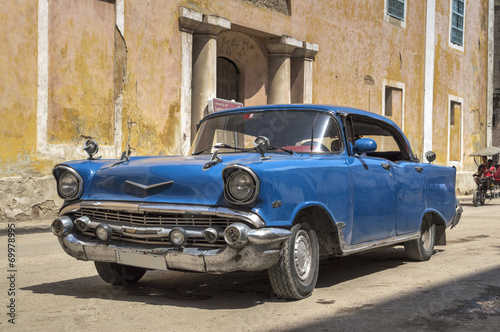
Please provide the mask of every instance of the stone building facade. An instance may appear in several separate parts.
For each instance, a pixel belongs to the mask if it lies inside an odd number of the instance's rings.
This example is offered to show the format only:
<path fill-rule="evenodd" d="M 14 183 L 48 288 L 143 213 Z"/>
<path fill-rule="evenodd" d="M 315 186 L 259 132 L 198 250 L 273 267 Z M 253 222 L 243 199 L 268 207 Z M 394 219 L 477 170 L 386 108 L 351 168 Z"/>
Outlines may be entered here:
<path fill-rule="evenodd" d="M 0 3 L 2 49 L 0 53 L 0 108 L 2 119 L 0 126 L 0 223 L 15 219 L 21 221 L 52 217 L 60 204 L 51 175 L 52 166 L 65 160 L 86 158 L 81 146 L 89 136 L 100 143 L 103 158 L 117 158 L 126 149 L 137 155 L 163 155 L 186 154 L 198 122 L 208 111 L 207 99 L 217 97 L 236 100 L 247 106 L 272 103 L 315 103 L 353 106 L 390 117 L 400 125 L 420 158 L 430 149 L 438 153 L 436 163 L 457 167 L 458 191 L 465 192 L 473 187 L 471 174 L 476 167 L 469 153 L 492 143 L 493 111 L 493 27 L 495 8 L 493 0 L 358 0 L 325 0 L 307 1 L 285 0 L 229 0 L 225 1 L 189 0 L 156 1 L 134 0 L 19 0 Z"/>

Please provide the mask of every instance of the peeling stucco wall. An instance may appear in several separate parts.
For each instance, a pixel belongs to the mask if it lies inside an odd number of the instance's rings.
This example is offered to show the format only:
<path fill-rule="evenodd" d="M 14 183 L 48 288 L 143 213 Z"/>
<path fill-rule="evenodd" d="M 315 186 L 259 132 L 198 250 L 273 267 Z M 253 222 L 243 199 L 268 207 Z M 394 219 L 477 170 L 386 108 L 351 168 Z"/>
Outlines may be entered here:
<path fill-rule="evenodd" d="M 25 222 L 35 220 L 43 220 L 53 218 L 55 212 L 59 209 L 62 204 L 62 200 L 57 196 L 56 183 L 52 176 L 36 177 L 31 177 L 27 178 L 19 176 L 0 178 L 0 201 L 2 204 L 0 207 L 0 224 L 15 221 Z"/>

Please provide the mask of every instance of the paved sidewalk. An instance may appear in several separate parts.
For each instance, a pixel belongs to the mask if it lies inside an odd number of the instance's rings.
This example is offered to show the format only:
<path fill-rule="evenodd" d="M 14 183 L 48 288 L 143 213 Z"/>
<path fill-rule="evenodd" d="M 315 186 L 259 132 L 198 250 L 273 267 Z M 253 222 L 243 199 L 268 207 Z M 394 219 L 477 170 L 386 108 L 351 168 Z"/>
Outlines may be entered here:
<path fill-rule="evenodd" d="M 37 233 L 50 232 L 50 226 L 52 222 L 52 219 L 48 220 L 33 222 L 16 222 L 16 234 L 30 234 Z M 465 195 L 461 196 L 456 196 L 461 204 L 468 203 L 472 203 L 472 195 Z M 5 227 L 0 228 L 0 235 L 5 235 L 7 232 L 7 225 L 3 226 Z"/>

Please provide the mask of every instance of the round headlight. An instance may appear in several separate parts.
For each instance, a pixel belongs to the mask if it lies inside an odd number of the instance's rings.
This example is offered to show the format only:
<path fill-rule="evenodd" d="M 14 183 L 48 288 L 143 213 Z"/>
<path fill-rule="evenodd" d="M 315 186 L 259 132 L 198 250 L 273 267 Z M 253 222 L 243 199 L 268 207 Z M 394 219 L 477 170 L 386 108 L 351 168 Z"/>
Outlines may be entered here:
<path fill-rule="evenodd" d="M 254 181 L 251 176 L 247 173 L 242 171 L 237 171 L 230 175 L 228 182 L 228 189 L 229 193 L 236 201 L 240 201 L 242 202 L 246 201 L 251 198 L 255 191 L 255 185 Z"/>
<path fill-rule="evenodd" d="M 78 196 L 80 187 L 80 183 L 76 175 L 69 171 L 65 171 L 60 177 L 58 183 L 58 190 L 60 194 L 63 199 L 73 199 Z"/>

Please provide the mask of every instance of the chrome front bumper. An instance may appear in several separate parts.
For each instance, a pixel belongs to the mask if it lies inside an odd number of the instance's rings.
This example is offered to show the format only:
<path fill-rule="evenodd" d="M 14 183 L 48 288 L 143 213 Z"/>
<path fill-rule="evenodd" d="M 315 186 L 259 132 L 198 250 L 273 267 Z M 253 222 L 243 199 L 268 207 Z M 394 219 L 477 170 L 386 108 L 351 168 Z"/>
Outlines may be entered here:
<path fill-rule="evenodd" d="M 60 215 L 52 224 L 52 229 L 66 253 L 78 259 L 116 263 L 150 269 L 167 269 L 214 273 L 222 273 L 236 271 L 255 271 L 269 268 L 277 261 L 282 245 L 291 235 L 289 230 L 281 228 L 267 228 L 264 221 L 257 214 L 243 210 L 220 207 L 151 203 L 106 202 L 92 201 L 85 201 L 67 206 L 61 210 Z M 182 228 L 185 232 L 187 241 L 182 245 L 173 245 L 169 237 L 174 228 Z M 105 225 L 111 233 L 107 241 L 98 239 L 96 232 L 99 225 Z M 211 241 L 205 237 L 204 232 L 209 230 L 214 232 L 215 239 Z"/>
<path fill-rule="evenodd" d="M 81 260 L 89 260 L 103 262 L 109 262 L 140 267 L 149 269 L 176 270 L 216 273 L 223 273 L 237 271 L 255 271 L 267 269 L 277 261 L 282 243 L 290 237 L 290 231 L 278 228 L 262 228 L 248 231 L 248 244 L 239 250 L 228 246 L 216 249 L 210 248 L 186 248 L 164 247 L 123 242 L 106 244 L 87 236 L 74 233 L 58 238 L 61 245 L 67 254 Z"/>

